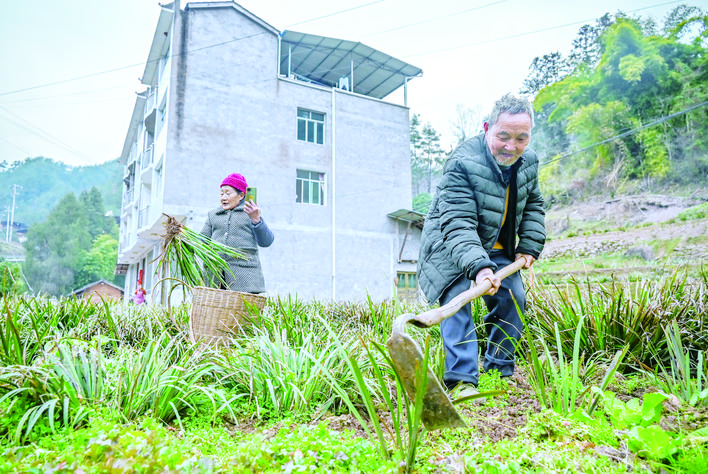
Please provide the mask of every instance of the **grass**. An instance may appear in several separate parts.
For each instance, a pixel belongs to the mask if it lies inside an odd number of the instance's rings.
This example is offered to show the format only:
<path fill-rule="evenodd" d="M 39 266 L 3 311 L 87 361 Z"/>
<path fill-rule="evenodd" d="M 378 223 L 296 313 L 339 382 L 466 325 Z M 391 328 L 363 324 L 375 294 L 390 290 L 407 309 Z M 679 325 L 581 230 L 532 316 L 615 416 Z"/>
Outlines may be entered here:
<path fill-rule="evenodd" d="M 422 312 L 425 308 L 393 302 L 336 303 L 306 302 L 293 298 L 270 299 L 243 334 L 234 334 L 230 344 L 220 349 L 190 343 L 186 333 L 189 305 L 167 308 L 6 296 L 0 334 L 0 472 L 347 472 L 624 472 L 635 470 L 698 472 L 708 464 L 707 438 L 700 429 L 707 421 L 705 320 L 708 312 L 708 275 L 697 280 L 681 271 L 664 280 L 597 284 L 587 281 L 532 290 L 529 297 L 525 336 L 518 350 L 518 369 L 526 375 L 521 386 L 490 372 L 480 378 L 480 389 L 505 392 L 482 405 L 456 404 L 469 428 L 429 431 L 420 423 L 421 399 L 408 399 L 384 347 L 391 323 L 403 311 Z M 439 330 L 410 328 L 408 332 L 425 350 L 425 362 L 439 377 L 444 365 Z M 661 392 L 678 400 L 669 413 L 648 394 Z M 495 438 L 493 424 L 504 427 L 503 436 Z M 478 317 L 483 305 L 474 304 Z"/>

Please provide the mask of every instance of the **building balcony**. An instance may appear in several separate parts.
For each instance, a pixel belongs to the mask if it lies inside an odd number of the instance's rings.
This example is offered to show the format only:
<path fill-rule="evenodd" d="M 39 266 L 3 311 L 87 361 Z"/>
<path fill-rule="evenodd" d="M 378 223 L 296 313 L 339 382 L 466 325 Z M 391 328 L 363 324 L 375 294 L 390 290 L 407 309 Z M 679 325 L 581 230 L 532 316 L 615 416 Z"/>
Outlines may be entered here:
<path fill-rule="evenodd" d="M 125 193 L 125 197 L 124 202 L 126 208 L 129 204 L 133 203 L 135 195 L 135 189 L 133 188 L 131 189 L 126 191 Z"/>
<path fill-rule="evenodd" d="M 145 119 L 156 109 L 157 103 L 157 94 L 158 90 L 157 87 L 152 87 L 146 99 L 145 110 Z"/>
<path fill-rule="evenodd" d="M 125 191 L 122 203 L 121 212 L 122 215 L 128 214 L 127 213 L 134 202 L 135 198 L 135 188 Z"/>
<path fill-rule="evenodd" d="M 144 228 L 148 226 L 149 222 L 150 212 L 150 206 L 148 205 L 139 211 L 138 216 L 138 228 L 139 230 Z"/>
<path fill-rule="evenodd" d="M 157 114 L 156 89 L 153 89 L 149 95 L 147 99 L 145 113 L 144 121 L 145 127 L 150 133 L 154 134 Z"/>
<path fill-rule="evenodd" d="M 142 156 L 141 169 L 146 170 L 153 163 L 154 157 L 154 147 L 151 143 L 145 150 Z"/>
<path fill-rule="evenodd" d="M 121 236 L 121 243 L 119 252 L 118 261 L 122 263 L 136 263 L 148 253 L 153 248 L 164 240 L 165 228 L 167 217 L 163 214 L 156 215 L 151 218 L 150 207 L 140 210 L 137 230 L 128 228 L 127 234 Z M 174 216 L 180 221 L 184 220 L 186 216 Z"/>
<path fill-rule="evenodd" d="M 130 247 L 135 244 L 136 239 L 137 241 L 137 236 L 128 232 L 121 235 L 120 237 L 119 252 L 123 252 Z"/>

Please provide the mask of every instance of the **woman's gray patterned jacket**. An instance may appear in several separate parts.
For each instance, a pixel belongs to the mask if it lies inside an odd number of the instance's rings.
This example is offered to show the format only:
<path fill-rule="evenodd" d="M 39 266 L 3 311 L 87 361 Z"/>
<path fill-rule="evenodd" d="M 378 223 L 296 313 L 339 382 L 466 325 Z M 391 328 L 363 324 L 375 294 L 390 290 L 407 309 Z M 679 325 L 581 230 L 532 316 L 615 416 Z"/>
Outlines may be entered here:
<path fill-rule="evenodd" d="M 269 247 L 275 238 L 263 219 L 257 224 L 253 224 L 244 210 L 245 199 L 243 199 L 234 209 L 226 210 L 219 208 L 210 211 L 201 233 L 220 243 L 236 248 L 248 255 L 248 259 L 238 259 L 227 256 L 225 259 L 233 275 L 227 271 L 223 273 L 230 290 L 251 293 L 262 293 L 266 291 L 265 284 L 258 253 L 258 247 Z"/>
<path fill-rule="evenodd" d="M 437 301 L 445 288 L 461 274 L 473 281 L 480 269 L 488 267 L 496 271 L 496 266 L 489 258 L 488 253 L 499 238 L 503 220 L 507 192 L 499 166 L 489 150 L 484 133 L 466 141 L 455 150 L 446 162 L 442 178 L 438 186 L 422 231 L 418 267 L 418 276 L 420 287 L 430 303 Z M 544 207 L 538 181 L 538 160 L 534 152 L 528 148 L 513 167 L 516 171 L 515 185 L 516 205 L 514 209 L 514 237 L 518 236 L 518 244 L 505 250 L 509 257 L 514 260 L 514 253 L 523 253 L 538 258 L 545 244 Z"/>

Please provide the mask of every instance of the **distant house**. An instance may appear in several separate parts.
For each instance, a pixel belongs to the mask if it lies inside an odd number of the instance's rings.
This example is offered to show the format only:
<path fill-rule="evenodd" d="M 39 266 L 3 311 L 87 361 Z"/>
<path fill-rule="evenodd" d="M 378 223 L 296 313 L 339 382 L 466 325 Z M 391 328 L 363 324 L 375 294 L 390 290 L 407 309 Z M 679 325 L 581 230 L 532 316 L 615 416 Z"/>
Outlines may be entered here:
<path fill-rule="evenodd" d="M 0 236 L 4 236 L 5 240 L 13 241 L 22 242 L 26 241 L 26 234 L 28 230 L 28 226 L 24 223 L 18 222 L 13 221 L 8 229 L 8 223 L 0 221 Z"/>
<path fill-rule="evenodd" d="M 102 299 L 107 299 L 122 300 L 124 293 L 123 289 L 103 279 L 89 284 L 79 289 L 72 292 L 70 296 L 75 296 L 84 299 L 88 299 L 99 304 Z"/>
<path fill-rule="evenodd" d="M 399 275 L 415 272 L 420 229 L 392 213 L 412 207 L 411 184 L 409 110 L 406 103 L 408 81 L 423 74 L 418 68 L 358 42 L 289 31 L 281 32 L 233 1 L 188 3 L 181 9 L 178 1 L 162 7 L 141 81 L 148 89 L 138 94 L 120 160 L 125 167 L 117 271 L 126 273 L 126 296 L 134 292 L 140 270 L 144 270 L 148 301 L 163 300 L 173 282 L 155 273 L 167 213 L 199 232 L 210 210 L 219 206 L 219 184 L 228 173 L 241 172 L 256 191 L 262 214 L 275 235 L 274 245 L 260 251 L 268 294 L 334 300 L 386 299 L 393 296 Z M 387 98 L 398 90 L 398 104 Z"/>

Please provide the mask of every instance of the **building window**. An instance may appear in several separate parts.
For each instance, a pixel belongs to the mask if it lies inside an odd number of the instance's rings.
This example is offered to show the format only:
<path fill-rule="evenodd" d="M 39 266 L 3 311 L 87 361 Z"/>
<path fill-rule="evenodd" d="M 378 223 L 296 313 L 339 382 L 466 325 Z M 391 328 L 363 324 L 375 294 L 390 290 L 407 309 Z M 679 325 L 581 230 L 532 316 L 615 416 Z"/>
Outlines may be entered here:
<path fill-rule="evenodd" d="M 325 114 L 298 108 L 297 113 L 298 120 L 297 133 L 297 139 L 303 141 L 319 144 L 323 144 L 324 140 L 324 124 Z"/>
<path fill-rule="evenodd" d="M 403 272 L 399 271 L 395 280 L 396 288 L 397 288 L 396 293 L 397 297 L 402 301 L 411 302 L 416 302 L 417 298 L 417 275 L 413 272 Z"/>
<path fill-rule="evenodd" d="M 416 273 L 408 272 L 397 272 L 397 287 L 400 289 L 410 289 L 415 290 L 417 287 L 417 277 Z"/>
<path fill-rule="evenodd" d="M 325 203 L 325 174 L 313 171 L 301 170 L 297 169 L 296 186 L 296 203 L 302 203 L 324 205 Z"/>

